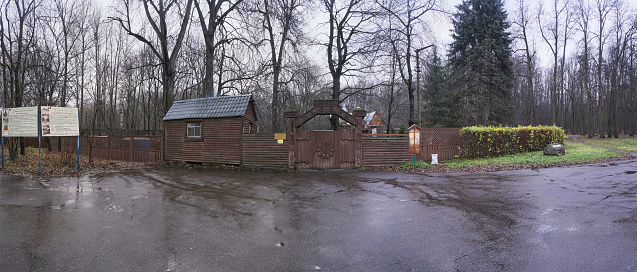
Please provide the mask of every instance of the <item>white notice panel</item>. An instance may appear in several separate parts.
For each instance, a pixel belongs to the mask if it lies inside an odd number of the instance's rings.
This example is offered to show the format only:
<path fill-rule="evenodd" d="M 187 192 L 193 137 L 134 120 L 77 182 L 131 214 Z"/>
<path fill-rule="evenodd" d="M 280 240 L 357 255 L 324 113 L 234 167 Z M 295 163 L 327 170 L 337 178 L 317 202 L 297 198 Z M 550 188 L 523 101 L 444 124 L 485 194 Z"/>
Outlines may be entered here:
<path fill-rule="evenodd" d="M 2 110 L 2 137 L 38 137 L 38 111 L 37 107 L 23 107 L 19 108 L 6 108 Z"/>
<path fill-rule="evenodd" d="M 78 108 L 54 107 L 43 106 L 41 109 L 42 125 L 42 136 L 78 136 L 79 134 Z"/>

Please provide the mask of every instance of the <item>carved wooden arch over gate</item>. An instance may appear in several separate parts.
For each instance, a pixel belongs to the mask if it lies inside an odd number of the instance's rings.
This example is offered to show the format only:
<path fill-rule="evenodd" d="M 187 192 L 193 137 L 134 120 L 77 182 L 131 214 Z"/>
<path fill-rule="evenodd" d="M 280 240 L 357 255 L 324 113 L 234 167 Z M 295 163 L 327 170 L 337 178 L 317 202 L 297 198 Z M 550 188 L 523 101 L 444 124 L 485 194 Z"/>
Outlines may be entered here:
<path fill-rule="evenodd" d="M 352 115 L 343 110 L 338 104 L 338 100 L 315 100 L 313 109 L 299 116 L 299 111 L 289 111 L 284 114 L 288 120 L 289 148 L 289 168 L 295 169 L 300 168 L 318 168 L 322 169 L 337 168 L 349 168 L 360 167 L 362 164 L 362 138 L 363 118 L 366 114 L 365 110 L 355 109 Z M 297 128 L 318 115 L 335 115 L 349 123 L 355 127 L 353 133 L 350 131 L 297 131 Z M 354 158 L 349 158 L 350 154 Z"/>

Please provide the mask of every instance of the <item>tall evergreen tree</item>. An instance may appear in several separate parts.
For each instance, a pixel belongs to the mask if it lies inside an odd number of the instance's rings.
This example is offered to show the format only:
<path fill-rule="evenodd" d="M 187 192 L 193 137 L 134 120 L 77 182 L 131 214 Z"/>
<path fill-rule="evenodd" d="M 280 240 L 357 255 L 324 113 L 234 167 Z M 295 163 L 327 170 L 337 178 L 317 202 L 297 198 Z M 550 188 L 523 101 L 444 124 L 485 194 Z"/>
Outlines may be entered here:
<path fill-rule="evenodd" d="M 506 31 L 510 26 L 501 0 L 465 0 L 459 6 L 453 20 L 454 30 L 452 34 L 453 41 L 449 53 L 450 80 L 455 102 L 457 118 L 457 125 L 465 126 L 470 125 L 494 125 L 508 123 L 512 115 L 511 91 L 514 86 L 515 76 L 513 70 L 512 54 L 510 33 Z"/>
<path fill-rule="evenodd" d="M 431 60 L 427 65 L 427 73 L 425 76 L 424 97 L 427 102 L 425 109 L 424 119 L 426 127 L 452 127 L 454 124 L 454 120 L 451 97 L 451 93 L 448 87 L 446 70 L 442 63 L 442 61 L 437 52 L 436 46 L 434 47 Z"/>

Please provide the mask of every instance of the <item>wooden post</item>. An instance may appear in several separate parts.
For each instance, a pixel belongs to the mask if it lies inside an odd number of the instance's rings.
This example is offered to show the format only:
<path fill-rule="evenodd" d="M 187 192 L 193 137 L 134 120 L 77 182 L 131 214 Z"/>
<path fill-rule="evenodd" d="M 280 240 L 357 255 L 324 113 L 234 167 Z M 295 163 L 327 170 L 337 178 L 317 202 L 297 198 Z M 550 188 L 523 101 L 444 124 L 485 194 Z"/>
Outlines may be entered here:
<path fill-rule="evenodd" d="M 107 159 L 111 159 L 110 150 L 110 144 L 111 140 L 110 135 L 107 135 Z M 93 137 L 93 143 L 95 140 L 94 135 Z"/>
<path fill-rule="evenodd" d="M 161 136 L 160 145 L 161 146 L 159 150 L 160 150 L 159 157 L 159 161 L 164 161 L 164 145 L 166 144 L 165 137 Z"/>
<path fill-rule="evenodd" d="M 134 158 L 134 138 L 131 134 L 129 143 L 130 147 L 130 161 L 135 161 Z"/>
<path fill-rule="evenodd" d="M 363 118 L 366 114 L 366 111 L 361 109 L 356 109 L 352 112 L 356 120 L 355 129 L 355 167 L 357 168 L 362 166 L 363 160 L 362 155 L 363 143 L 362 138 L 363 122 Z"/>
<path fill-rule="evenodd" d="M 287 111 L 284 115 L 288 120 L 288 133 L 287 137 L 289 146 L 288 163 L 289 169 L 295 169 L 295 158 L 296 126 L 296 119 L 299 115 L 298 111 Z"/>

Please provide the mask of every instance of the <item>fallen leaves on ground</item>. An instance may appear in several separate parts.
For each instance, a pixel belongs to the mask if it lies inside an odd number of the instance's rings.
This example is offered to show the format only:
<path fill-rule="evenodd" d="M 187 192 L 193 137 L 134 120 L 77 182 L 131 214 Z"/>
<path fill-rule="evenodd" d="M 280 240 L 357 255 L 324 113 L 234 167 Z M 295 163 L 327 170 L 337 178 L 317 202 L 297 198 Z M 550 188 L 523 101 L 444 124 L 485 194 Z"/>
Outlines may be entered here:
<path fill-rule="evenodd" d="M 4 166 L 1 171 L 4 174 L 34 177 L 79 176 L 88 173 L 105 172 L 118 171 L 126 169 L 136 169 L 148 166 L 160 164 L 160 163 L 129 162 L 123 161 L 116 161 L 93 157 L 90 165 L 88 156 L 80 155 L 80 170 L 77 169 L 77 154 L 43 150 L 41 157 L 41 175 L 40 172 L 38 149 L 27 148 L 25 155 L 18 156 L 17 160 L 10 160 L 6 149 L 4 156 Z"/>

